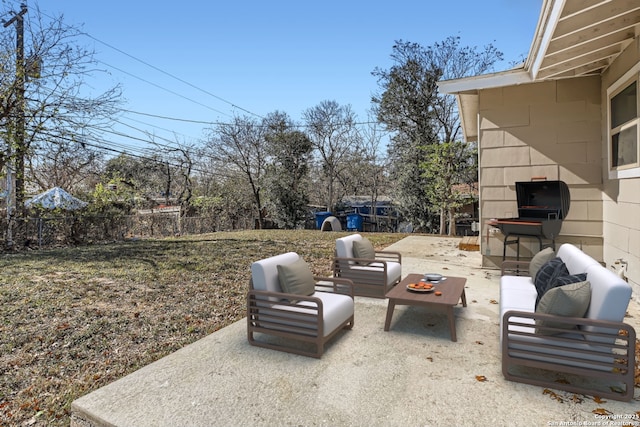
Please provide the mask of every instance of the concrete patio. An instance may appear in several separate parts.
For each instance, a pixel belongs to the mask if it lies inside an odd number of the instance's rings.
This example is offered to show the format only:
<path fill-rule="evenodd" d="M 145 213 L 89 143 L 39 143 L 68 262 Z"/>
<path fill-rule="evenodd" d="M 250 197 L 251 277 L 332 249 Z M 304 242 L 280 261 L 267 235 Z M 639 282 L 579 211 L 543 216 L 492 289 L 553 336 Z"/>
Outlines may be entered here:
<path fill-rule="evenodd" d="M 320 360 L 249 346 L 246 337 L 246 319 L 241 320 L 115 382 L 78 399 L 72 405 L 72 426 L 211 426 L 219 425 L 376 426 L 520 425 L 525 426 L 572 425 L 640 425 L 640 419 L 616 418 L 638 414 L 640 391 L 637 387 L 634 400 L 628 403 L 614 401 L 598 402 L 591 397 L 505 381 L 502 376 L 498 325 L 499 271 L 480 269 L 480 253 L 456 250 L 460 239 L 410 236 L 388 248 L 403 253 L 403 274 L 432 272 L 467 278 L 466 292 L 468 307 L 456 306 L 457 343 L 450 340 L 446 316 L 428 313 L 424 308 L 396 307 L 390 332 L 383 331 L 387 301 L 356 297 L 355 328 L 340 333 L 328 346 Z M 633 300 L 626 321 L 640 332 L 640 306 Z"/>

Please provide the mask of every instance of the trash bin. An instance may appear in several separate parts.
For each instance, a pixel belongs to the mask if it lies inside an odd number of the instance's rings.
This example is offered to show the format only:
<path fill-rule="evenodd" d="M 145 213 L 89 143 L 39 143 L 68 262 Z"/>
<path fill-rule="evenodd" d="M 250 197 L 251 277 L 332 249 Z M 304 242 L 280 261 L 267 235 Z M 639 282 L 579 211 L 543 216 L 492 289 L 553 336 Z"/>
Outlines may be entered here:
<path fill-rule="evenodd" d="M 359 214 L 357 213 L 353 213 L 355 214 L 348 214 L 347 217 L 347 230 L 352 231 L 363 231 L 363 217 Z"/>
<path fill-rule="evenodd" d="M 316 218 L 316 229 L 320 230 L 325 219 L 332 215 L 332 213 L 327 211 L 322 211 L 324 212 L 316 212 L 315 216 Z"/>

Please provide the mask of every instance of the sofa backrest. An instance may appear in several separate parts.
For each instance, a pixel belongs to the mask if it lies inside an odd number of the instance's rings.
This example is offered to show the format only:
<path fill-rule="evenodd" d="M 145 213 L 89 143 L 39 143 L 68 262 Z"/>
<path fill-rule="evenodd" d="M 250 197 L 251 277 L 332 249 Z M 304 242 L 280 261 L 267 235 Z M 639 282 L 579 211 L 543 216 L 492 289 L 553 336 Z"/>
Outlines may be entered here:
<path fill-rule="evenodd" d="M 561 245 L 557 252 L 557 256 L 561 258 L 565 264 L 570 274 L 574 274 L 585 273 L 588 267 L 594 265 L 600 265 L 600 263 L 572 244 L 566 243 Z"/>
<path fill-rule="evenodd" d="M 362 240 L 362 236 L 359 234 L 353 234 L 351 235 L 336 239 L 336 256 L 339 258 L 354 258 L 353 247 L 353 242 L 357 240 Z"/>
<path fill-rule="evenodd" d="M 587 268 L 587 279 L 591 285 L 591 301 L 585 317 L 589 318 L 619 322 L 623 321 L 632 293 L 631 286 L 621 278 L 614 272 L 600 265 L 593 265 Z M 584 326 L 583 330 L 597 330 L 596 328 Z M 597 341 L 597 337 L 591 337 L 592 340 Z"/>
<path fill-rule="evenodd" d="M 623 321 L 631 296 L 631 286 L 611 270 L 607 269 L 594 259 L 572 244 L 565 243 L 558 250 L 557 255 L 563 260 L 570 274 L 587 273 L 587 278 L 591 286 L 591 299 L 589 307 L 585 316 L 586 318 L 619 322 Z M 587 339 L 591 341 L 609 341 L 609 339 L 588 335 Z M 597 331 L 603 329 L 584 325 L 582 329 L 586 331 Z"/>
<path fill-rule="evenodd" d="M 282 254 L 251 263 L 251 286 L 256 290 L 278 292 L 282 292 L 278 276 L 277 265 L 287 265 L 291 264 L 299 259 L 299 255 L 294 252 L 290 252 Z"/>

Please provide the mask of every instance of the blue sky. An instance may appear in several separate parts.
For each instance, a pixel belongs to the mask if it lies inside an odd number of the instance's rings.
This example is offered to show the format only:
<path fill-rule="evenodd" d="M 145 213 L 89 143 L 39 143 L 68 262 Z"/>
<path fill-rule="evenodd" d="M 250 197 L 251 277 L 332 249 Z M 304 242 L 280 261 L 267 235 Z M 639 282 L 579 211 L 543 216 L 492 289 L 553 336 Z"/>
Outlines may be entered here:
<path fill-rule="evenodd" d="M 97 92 L 101 85 L 121 84 L 127 101 L 122 108 L 144 114 L 206 122 L 227 121 L 234 115 L 251 113 L 262 116 L 276 110 L 285 111 L 298 122 L 303 111 L 325 100 L 351 105 L 361 121 L 366 121 L 372 93 L 379 90 L 371 71 L 377 67 L 389 69 L 393 42 L 400 39 L 428 46 L 449 36 L 460 36 L 462 45 L 481 47 L 491 42 L 505 54 L 505 61 L 497 66 L 496 72 L 508 68 L 511 62 L 524 60 L 529 50 L 543 0 L 477 0 L 435 1 L 415 0 L 377 1 L 325 0 L 321 2 L 264 0 L 161 2 L 148 0 L 124 1 L 57 0 L 39 2 L 40 9 L 48 15 L 63 15 L 65 23 L 81 27 L 90 37 L 79 38 L 80 44 L 95 50 L 102 67 L 110 72 L 90 84 Z M 170 140 L 194 141 L 204 136 L 204 124 L 154 118 L 140 114 L 124 113 L 122 122 Z M 135 137 L 145 137 L 140 131 L 124 127 L 123 131 Z"/>

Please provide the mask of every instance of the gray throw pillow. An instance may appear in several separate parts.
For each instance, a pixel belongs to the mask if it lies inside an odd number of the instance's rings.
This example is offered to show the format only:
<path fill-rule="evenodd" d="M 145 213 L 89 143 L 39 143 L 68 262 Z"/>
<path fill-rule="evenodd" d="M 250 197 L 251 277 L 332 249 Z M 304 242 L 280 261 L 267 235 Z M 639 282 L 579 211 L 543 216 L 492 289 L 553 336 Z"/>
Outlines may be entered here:
<path fill-rule="evenodd" d="M 303 295 L 312 295 L 315 291 L 315 281 L 312 273 L 307 263 L 301 258 L 291 264 L 285 265 L 277 265 L 278 277 L 283 292 L 292 294 Z"/>
<path fill-rule="evenodd" d="M 366 238 L 361 239 L 363 240 L 357 240 L 353 241 L 353 249 L 354 257 L 357 258 L 367 259 L 371 260 L 375 259 L 375 250 L 371 242 Z"/>
<path fill-rule="evenodd" d="M 550 247 L 548 247 L 539 252 L 535 254 L 530 262 L 529 267 L 529 271 L 530 277 L 535 278 L 537 273 L 542 266 L 544 264 L 556 257 L 555 251 Z"/>
<path fill-rule="evenodd" d="M 543 313 L 566 317 L 583 317 L 587 311 L 590 303 L 591 293 L 590 281 L 584 281 L 556 287 L 546 292 L 541 299 L 536 310 L 537 313 Z M 536 326 L 543 326 L 574 330 L 577 325 L 571 325 L 550 321 L 536 320 Z M 549 331 L 536 328 L 536 333 L 547 335 L 552 335 L 560 332 Z"/>

